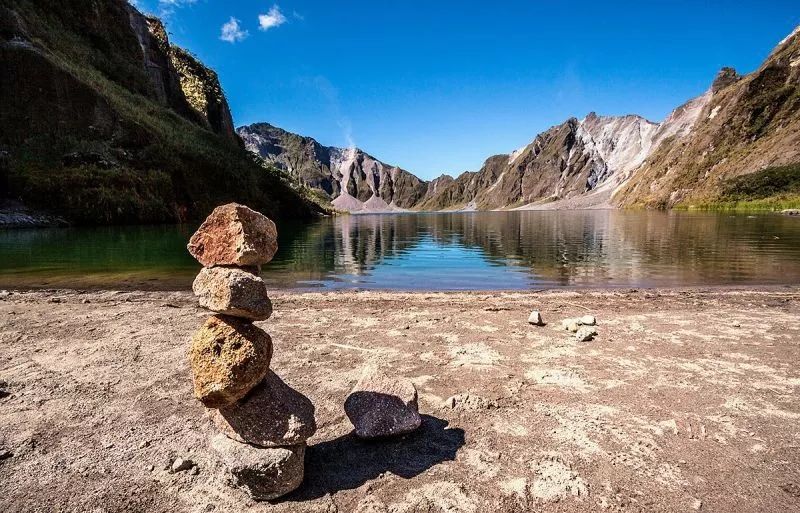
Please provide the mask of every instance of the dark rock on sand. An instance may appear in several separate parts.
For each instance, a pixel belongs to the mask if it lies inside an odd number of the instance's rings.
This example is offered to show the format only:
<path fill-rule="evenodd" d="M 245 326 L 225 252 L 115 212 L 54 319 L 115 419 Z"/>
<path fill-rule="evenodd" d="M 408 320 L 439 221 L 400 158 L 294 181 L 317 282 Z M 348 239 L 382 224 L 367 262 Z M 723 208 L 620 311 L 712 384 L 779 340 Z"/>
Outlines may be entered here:
<path fill-rule="evenodd" d="M 356 435 L 362 438 L 377 438 L 408 433 L 419 427 L 421 420 L 418 409 L 416 388 L 410 380 L 390 377 L 375 368 L 368 368 L 347 398 L 344 406 L 346 414 L 355 428 Z"/>

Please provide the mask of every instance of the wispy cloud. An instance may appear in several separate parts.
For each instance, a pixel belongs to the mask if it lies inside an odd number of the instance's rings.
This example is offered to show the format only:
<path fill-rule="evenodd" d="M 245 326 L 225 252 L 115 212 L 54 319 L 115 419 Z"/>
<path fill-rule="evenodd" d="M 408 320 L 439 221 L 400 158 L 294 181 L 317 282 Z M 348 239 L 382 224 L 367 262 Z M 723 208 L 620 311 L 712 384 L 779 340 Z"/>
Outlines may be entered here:
<path fill-rule="evenodd" d="M 232 16 L 229 21 L 222 25 L 220 39 L 230 43 L 235 43 L 243 40 L 250 35 L 248 31 L 241 28 L 240 24 L 240 20 Z"/>
<path fill-rule="evenodd" d="M 323 107 L 329 117 L 334 121 L 341 131 L 342 137 L 346 143 L 348 148 L 356 148 L 356 143 L 352 123 L 350 119 L 343 111 L 338 90 L 330 80 L 326 77 L 321 75 L 299 78 L 297 82 L 299 86 L 306 88 L 320 96 L 320 107 Z"/>
<path fill-rule="evenodd" d="M 277 27 L 287 22 L 286 18 L 280 10 L 279 5 L 273 5 L 266 14 L 262 14 L 258 15 L 259 27 L 260 30 L 265 31 L 275 27 Z"/>
<path fill-rule="evenodd" d="M 175 10 L 178 8 L 193 4 L 197 2 L 197 0 L 158 0 L 159 12 L 160 16 L 164 17 L 168 17 L 174 14 Z"/>

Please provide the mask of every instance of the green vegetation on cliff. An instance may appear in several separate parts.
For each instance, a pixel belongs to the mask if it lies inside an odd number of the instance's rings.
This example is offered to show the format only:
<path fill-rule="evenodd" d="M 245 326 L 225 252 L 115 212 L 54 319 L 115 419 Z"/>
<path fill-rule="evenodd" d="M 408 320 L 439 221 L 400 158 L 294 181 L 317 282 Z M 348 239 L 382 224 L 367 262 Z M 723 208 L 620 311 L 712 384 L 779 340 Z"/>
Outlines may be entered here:
<path fill-rule="evenodd" d="M 22 0 L 0 0 L 0 63 L 5 71 L 0 78 L 1 97 L 16 99 L 0 106 L 0 156 L 0 196 L 22 199 L 28 205 L 52 211 L 76 223 L 89 224 L 174 222 L 200 218 L 221 202 L 240 201 L 277 218 L 308 218 L 320 208 L 296 192 L 278 171 L 262 165 L 243 149 L 233 130 L 228 109 L 215 75 L 183 50 L 171 52 L 163 26 L 155 18 L 146 18 L 123 0 L 66 0 L 53 4 Z M 202 75 L 193 75 L 191 101 L 182 87 L 188 69 L 205 71 Z M 211 98 L 198 105 L 197 92 L 219 92 Z M 181 58 L 183 76 L 176 70 L 173 59 L 176 54 Z M 213 112 L 199 108 L 213 103 Z M 215 83 L 201 84 L 202 77 Z"/>
<path fill-rule="evenodd" d="M 675 207 L 683 209 L 714 210 L 747 211 L 768 210 L 773 211 L 787 209 L 800 208 L 800 163 L 791 165 L 768 168 L 754 173 L 747 174 L 726 180 L 721 186 L 721 192 L 718 199 L 696 204 L 683 203 Z"/>

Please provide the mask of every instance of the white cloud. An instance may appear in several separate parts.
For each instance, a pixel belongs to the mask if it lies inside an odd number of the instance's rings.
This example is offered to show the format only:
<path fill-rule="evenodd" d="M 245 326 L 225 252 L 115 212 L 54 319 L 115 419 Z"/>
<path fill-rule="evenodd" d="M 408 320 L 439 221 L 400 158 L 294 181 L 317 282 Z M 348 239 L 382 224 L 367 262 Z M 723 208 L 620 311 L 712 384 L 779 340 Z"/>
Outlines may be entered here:
<path fill-rule="evenodd" d="M 270 28 L 277 27 L 287 22 L 286 18 L 280 10 L 279 5 L 273 5 L 269 10 L 267 14 L 260 14 L 258 17 L 259 25 L 259 29 L 263 31 L 269 30 Z"/>
<path fill-rule="evenodd" d="M 243 30 L 240 25 L 240 21 L 234 17 L 231 17 L 229 21 L 222 25 L 220 39 L 230 43 L 235 43 L 244 40 L 249 34 L 247 30 Z"/>
<path fill-rule="evenodd" d="M 189 5 L 191 5 L 197 2 L 197 0 L 158 0 L 159 11 L 159 15 L 163 18 L 169 18 L 175 13 L 176 9 Z"/>

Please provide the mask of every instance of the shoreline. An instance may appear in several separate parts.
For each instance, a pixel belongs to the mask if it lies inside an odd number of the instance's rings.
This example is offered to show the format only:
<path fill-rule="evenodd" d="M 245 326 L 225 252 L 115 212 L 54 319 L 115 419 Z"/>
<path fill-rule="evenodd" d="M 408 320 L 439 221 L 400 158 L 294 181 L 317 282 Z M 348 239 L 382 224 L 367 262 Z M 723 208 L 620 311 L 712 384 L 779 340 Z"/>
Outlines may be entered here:
<path fill-rule="evenodd" d="M 800 497 L 800 435 L 795 428 L 800 417 L 800 343 L 800 285 L 764 288 L 499 291 L 486 292 L 272 291 L 273 317 L 255 324 L 269 332 L 275 346 L 274 367 L 285 381 L 313 400 L 319 432 L 309 441 L 305 482 L 300 489 L 276 503 L 256 503 L 224 483 L 222 469 L 208 442 L 215 431 L 192 395 L 186 352 L 189 337 L 208 315 L 190 292 L 44 290 L 0 294 L 0 444 L 2 473 L 14 479 L 0 479 L 0 509 L 11 511 L 83 511 L 214 512 L 421 511 L 560 511 L 617 510 L 679 512 L 693 510 L 754 512 L 792 510 Z M 355 439 L 341 405 L 365 365 L 376 363 L 416 383 L 424 426 L 404 439 L 367 443 Z M 560 320 L 587 314 L 598 316 L 598 335 L 593 341 L 581 343 L 560 328 Z M 175 457 L 196 463 L 197 474 L 165 470 Z M 530 326 L 526 320 L 532 309 L 541 311 L 547 326 Z"/>

